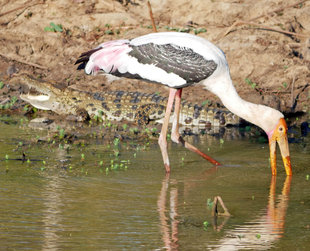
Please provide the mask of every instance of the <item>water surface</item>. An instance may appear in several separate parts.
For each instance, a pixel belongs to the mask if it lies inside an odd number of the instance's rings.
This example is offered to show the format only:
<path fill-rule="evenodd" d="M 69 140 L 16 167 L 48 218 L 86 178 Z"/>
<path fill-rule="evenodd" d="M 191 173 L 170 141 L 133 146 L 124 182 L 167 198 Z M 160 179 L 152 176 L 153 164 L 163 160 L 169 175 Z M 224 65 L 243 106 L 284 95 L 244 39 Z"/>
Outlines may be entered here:
<path fill-rule="evenodd" d="M 160 153 L 156 140 L 138 143 L 124 140 L 116 146 L 104 140 L 90 138 L 85 146 L 70 145 L 54 143 L 33 143 L 28 145 L 34 138 L 44 136 L 48 132 L 28 129 L 20 126 L 20 121 L 14 122 L 1 119 L 0 127 L 0 246 L 5 249 L 57 250 L 187 250 L 310 250 L 310 169 L 310 136 L 300 137 L 298 133 L 294 135 L 294 143 L 290 144 L 293 167 L 293 178 L 287 178 L 280 159 L 278 161 L 278 176 L 272 179 L 268 161 L 268 145 L 239 135 L 232 137 L 191 136 L 186 139 L 225 165 L 218 168 L 214 167 L 198 156 L 175 144 L 169 144 L 169 153 L 172 165 L 172 172 L 170 176 L 165 175 Z M 221 197 L 232 216 L 215 218 L 211 216 L 211 202 L 216 195 Z M 26 155 L 25 161 L 20 160 L 24 151 Z M 115 152 L 117 147 L 119 157 Z"/>

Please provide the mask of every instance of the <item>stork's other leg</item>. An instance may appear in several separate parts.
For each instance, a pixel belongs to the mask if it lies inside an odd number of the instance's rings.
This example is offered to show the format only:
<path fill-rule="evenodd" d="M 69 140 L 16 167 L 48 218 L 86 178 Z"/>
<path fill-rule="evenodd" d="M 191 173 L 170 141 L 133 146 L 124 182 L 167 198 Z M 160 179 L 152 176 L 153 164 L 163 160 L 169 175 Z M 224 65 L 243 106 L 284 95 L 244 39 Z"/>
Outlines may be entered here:
<path fill-rule="evenodd" d="M 180 137 L 181 137 L 179 133 L 179 122 L 180 108 L 182 92 L 182 89 L 178 89 L 175 96 L 175 103 L 174 116 L 172 126 L 171 137 L 172 141 L 176 143 L 180 143 Z"/>
<path fill-rule="evenodd" d="M 210 162 L 215 165 L 219 165 L 221 164 L 209 156 L 205 154 L 198 149 L 192 145 L 184 141 L 184 139 L 180 136 L 179 131 L 179 118 L 181 101 L 182 89 L 178 89 L 175 96 L 175 105 L 173 122 L 172 126 L 171 139 L 176 143 L 180 143 L 188 149 L 198 154 L 202 157 Z"/>
<path fill-rule="evenodd" d="M 177 90 L 177 89 L 170 88 L 169 91 L 169 96 L 165 114 L 164 120 L 159 138 L 158 143 L 160 147 L 164 163 L 166 171 L 168 174 L 170 171 L 170 166 L 168 154 L 167 149 L 167 137 L 166 139 L 171 112 L 173 105 L 173 104 Z"/>

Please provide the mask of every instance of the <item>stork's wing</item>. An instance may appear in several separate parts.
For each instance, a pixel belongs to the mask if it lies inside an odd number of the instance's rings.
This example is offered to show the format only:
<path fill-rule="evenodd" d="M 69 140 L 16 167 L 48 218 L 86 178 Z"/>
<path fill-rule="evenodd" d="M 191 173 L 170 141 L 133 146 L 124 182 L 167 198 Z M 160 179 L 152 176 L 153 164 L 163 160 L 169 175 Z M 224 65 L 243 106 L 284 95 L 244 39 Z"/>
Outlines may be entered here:
<path fill-rule="evenodd" d="M 138 62 L 142 64 L 150 64 L 155 66 L 164 70 L 168 73 L 173 73 L 184 79 L 189 84 L 200 82 L 200 81 L 209 77 L 217 68 L 217 64 L 212 60 L 207 60 L 201 55 L 195 52 L 191 48 L 182 47 L 172 44 L 166 44 L 160 45 L 152 43 L 137 46 L 129 45 L 133 49 L 129 53 L 130 56 L 137 58 Z"/>

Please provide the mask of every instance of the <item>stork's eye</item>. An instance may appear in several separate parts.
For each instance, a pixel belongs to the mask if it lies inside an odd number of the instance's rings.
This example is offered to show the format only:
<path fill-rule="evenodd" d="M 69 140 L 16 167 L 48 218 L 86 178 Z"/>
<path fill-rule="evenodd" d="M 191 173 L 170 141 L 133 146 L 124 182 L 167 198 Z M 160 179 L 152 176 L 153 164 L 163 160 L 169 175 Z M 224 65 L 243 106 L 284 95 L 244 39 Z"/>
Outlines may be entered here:
<path fill-rule="evenodd" d="M 283 131 L 283 127 L 279 127 L 279 131 L 282 132 Z"/>

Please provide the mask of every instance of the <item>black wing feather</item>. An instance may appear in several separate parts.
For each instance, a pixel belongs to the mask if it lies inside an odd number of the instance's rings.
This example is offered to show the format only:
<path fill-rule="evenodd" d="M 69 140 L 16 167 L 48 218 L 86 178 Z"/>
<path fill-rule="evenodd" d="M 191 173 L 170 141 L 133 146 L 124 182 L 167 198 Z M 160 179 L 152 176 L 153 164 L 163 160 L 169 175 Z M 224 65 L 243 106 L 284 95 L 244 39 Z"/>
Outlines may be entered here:
<path fill-rule="evenodd" d="M 193 51 L 192 49 L 171 44 L 167 44 L 159 45 L 153 43 L 143 44 L 144 45 L 134 46 L 131 45 L 132 50 L 128 54 L 138 59 L 139 63 L 146 64 L 153 64 L 169 73 L 174 73 L 186 80 L 187 83 L 190 84 L 199 82 L 204 79 L 208 78 L 217 68 L 217 64 L 212 60 L 207 60 L 201 55 Z"/>
<path fill-rule="evenodd" d="M 79 64 L 77 69 L 79 70 L 84 69 L 86 65 L 89 60 L 90 56 L 97 51 L 103 48 L 99 47 L 94 49 L 93 49 L 89 51 L 82 53 L 79 57 L 75 63 L 76 64 L 74 65 Z"/>

